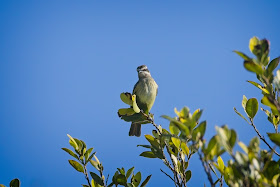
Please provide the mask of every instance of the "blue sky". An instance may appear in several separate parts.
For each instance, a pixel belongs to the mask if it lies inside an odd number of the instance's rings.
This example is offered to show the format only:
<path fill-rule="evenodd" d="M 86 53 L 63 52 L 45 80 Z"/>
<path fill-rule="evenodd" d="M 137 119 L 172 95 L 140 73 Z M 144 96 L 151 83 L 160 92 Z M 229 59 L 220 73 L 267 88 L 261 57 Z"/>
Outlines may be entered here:
<path fill-rule="evenodd" d="M 236 115 L 233 110 L 234 105 L 242 112 L 241 101 L 243 95 L 260 98 L 260 91 L 248 84 L 245 80 L 256 80 L 254 75 L 244 70 L 241 59 L 232 50 L 238 50 L 249 53 L 248 42 L 251 37 L 256 36 L 269 39 L 271 43 L 271 58 L 277 57 L 280 53 L 279 20 L 280 15 L 278 2 L 258 1 L 211 2 L 177 1 L 83 1 L 69 1 L 0 1 L 0 10 L 0 146 L 1 150 L 0 159 L 0 183 L 8 184 L 11 179 L 18 177 L 24 186 L 36 187 L 61 186 L 78 186 L 86 182 L 82 174 L 75 171 L 68 163 L 69 155 L 61 150 L 62 147 L 69 147 L 67 133 L 86 142 L 88 146 L 93 146 L 105 168 L 105 174 L 112 176 L 116 168 L 123 166 L 127 169 L 134 166 L 145 175 L 153 174 L 148 186 L 172 186 L 171 181 L 160 172 L 160 168 L 167 170 L 160 160 L 147 159 L 138 156 L 144 149 L 135 146 L 146 143 L 144 137 L 138 138 L 128 136 L 130 124 L 118 119 L 117 110 L 125 106 L 119 98 L 121 92 L 131 91 L 137 80 L 136 67 L 143 64 L 147 65 L 159 86 L 158 96 L 151 112 L 155 114 L 155 122 L 168 129 L 168 123 L 159 116 L 164 114 L 174 116 L 174 107 L 181 108 L 186 105 L 193 111 L 198 108 L 204 109 L 202 120 L 207 120 L 208 124 L 205 138 L 209 140 L 215 133 L 215 125 L 227 124 L 238 132 L 238 138 L 246 143 L 256 135 L 251 127 Z M 209 184 L 197 157 L 193 157 L 190 164 L 193 174 L 189 186 Z M 259 111 L 257 115 L 257 126 L 263 134 L 274 130 L 266 121 L 265 114 Z M 142 129 L 142 134 L 149 134 L 153 128 L 146 124 Z M 268 148 L 263 143 L 262 148 Z"/>

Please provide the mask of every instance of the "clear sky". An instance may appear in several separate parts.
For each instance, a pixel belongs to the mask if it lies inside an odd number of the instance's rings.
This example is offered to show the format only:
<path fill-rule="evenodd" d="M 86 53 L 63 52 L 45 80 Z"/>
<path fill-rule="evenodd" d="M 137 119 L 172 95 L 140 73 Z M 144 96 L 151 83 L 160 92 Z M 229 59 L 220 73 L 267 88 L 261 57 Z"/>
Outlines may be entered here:
<path fill-rule="evenodd" d="M 169 124 L 159 116 L 164 114 L 174 116 L 173 107 L 181 108 L 186 105 L 193 111 L 198 108 L 205 109 L 201 120 L 207 120 L 208 124 L 205 137 L 208 141 L 215 133 L 215 125 L 227 124 L 238 132 L 238 138 L 246 143 L 256 135 L 252 128 L 233 112 L 234 105 L 242 112 L 241 101 L 243 95 L 260 98 L 260 91 L 246 82 L 246 80 L 256 80 L 254 75 L 244 70 L 241 58 L 231 51 L 235 49 L 249 53 L 248 42 L 251 37 L 268 38 L 271 42 L 271 57 L 274 58 L 280 55 L 280 36 L 279 11 L 280 3 L 275 1 L 222 1 L 214 3 L 213 1 L 130 1 L 126 0 L 114 1 L 72 1 L 50 1 L 0 1 L 0 8 L 0 183 L 8 184 L 10 180 L 16 177 L 20 179 L 24 187 L 49 187 L 64 186 L 75 187 L 86 182 L 83 175 L 74 170 L 68 163 L 69 155 L 61 150 L 62 147 L 69 147 L 67 133 L 86 142 L 88 146 L 93 146 L 105 168 L 105 175 L 113 175 L 117 167 L 123 166 L 127 169 L 135 165 L 135 171 L 141 171 L 144 176 L 153 175 L 148 186 L 172 186 L 172 182 L 160 172 L 160 168 L 168 171 L 161 161 L 144 158 L 138 156 L 144 149 L 135 145 L 147 143 L 144 137 L 137 138 L 128 136 L 130 124 L 118 119 L 117 110 L 126 106 L 119 98 L 120 92 L 131 91 L 137 80 L 136 67 L 143 64 L 147 65 L 159 86 L 158 96 L 151 112 L 155 114 L 155 121 L 167 129 Z M 197 157 L 193 157 L 190 164 L 193 175 L 188 186 L 203 186 L 203 181 L 208 185 L 207 178 Z M 274 129 L 265 121 L 265 114 L 259 111 L 257 115 L 257 126 L 263 133 Z M 153 127 L 146 124 L 142 129 L 142 134 L 150 134 Z M 263 143 L 262 148 L 268 148 Z"/>

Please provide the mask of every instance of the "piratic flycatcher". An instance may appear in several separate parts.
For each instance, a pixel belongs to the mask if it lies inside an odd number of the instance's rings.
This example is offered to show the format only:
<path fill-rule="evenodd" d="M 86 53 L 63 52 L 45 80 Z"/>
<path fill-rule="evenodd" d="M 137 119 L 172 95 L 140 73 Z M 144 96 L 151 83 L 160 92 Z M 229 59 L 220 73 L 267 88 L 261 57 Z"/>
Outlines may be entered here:
<path fill-rule="evenodd" d="M 138 76 L 139 80 L 138 81 L 135 85 L 132 93 L 136 95 L 136 102 L 138 106 L 144 113 L 148 114 L 152 107 L 156 98 L 158 90 L 158 86 L 152 77 L 146 65 L 142 65 L 138 67 L 137 68 Z M 141 134 L 141 123 L 139 123 L 133 122 L 130 127 L 129 136 L 135 136 L 139 137 Z"/>

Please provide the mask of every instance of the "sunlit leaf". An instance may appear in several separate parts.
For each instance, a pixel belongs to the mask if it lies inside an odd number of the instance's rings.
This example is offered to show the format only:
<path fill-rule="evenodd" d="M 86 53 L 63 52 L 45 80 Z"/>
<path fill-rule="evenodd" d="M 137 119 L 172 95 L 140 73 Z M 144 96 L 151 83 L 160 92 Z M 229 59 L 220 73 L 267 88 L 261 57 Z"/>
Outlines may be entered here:
<path fill-rule="evenodd" d="M 169 129 L 171 133 L 171 134 L 178 135 L 180 133 L 180 129 L 177 127 L 175 127 L 177 126 L 172 123 L 174 122 L 170 122 Z"/>
<path fill-rule="evenodd" d="M 125 92 L 127 93 L 121 93 L 120 96 L 121 100 L 125 103 L 131 106 L 132 106 L 132 97 L 131 93 Z"/>
<path fill-rule="evenodd" d="M 258 102 L 256 98 L 252 98 L 248 100 L 246 104 L 246 108 L 245 108 L 246 110 L 246 114 L 247 112 L 248 117 L 253 118 L 254 118 L 254 117 L 256 114 L 258 110 Z"/>
<path fill-rule="evenodd" d="M 157 158 L 153 152 L 149 151 L 144 151 L 146 152 L 143 152 L 139 155 L 147 158 Z"/>
<path fill-rule="evenodd" d="M 128 179 L 132 173 L 134 169 L 134 167 L 133 167 L 129 169 L 126 174 L 126 179 Z"/>
<path fill-rule="evenodd" d="M 267 71 L 268 74 L 271 74 L 272 73 L 275 68 L 276 70 L 276 66 L 277 67 L 279 63 L 280 57 L 273 59 L 269 64 L 266 71 Z"/>
<path fill-rule="evenodd" d="M 63 150 L 78 160 L 79 160 L 78 156 L 72 151 L 70 149 L 66 148 L 62 148 L 62 150 Z"/>
<path fill-rule="evenodd" d="M 174 145 L 179 149 L 180 149 L 180 140 L 178 138 L 172 137 L 171 138 L 171 139 Z"/>
<path fill-rule="evenodd" d="M 189 129 L 188 127 L 179 121 L 175 119 L 165 115 L 162 115 L 161 117 L 166 119 L 170 121 L 171 123 L 172 121 L 175 126 L 176 124 L 176 128 L 177 127 L 188 136 L 190 134 Z"/>
<path fill-rule="evenodd" d="M 147 177 L 146 178 L 143 182 L 140 187 L 145 187 L 149 181 L 152 175 L 150 175 Z"/>
<path fill-rule="evenodd" d="M 181 147 L 183 152 L 187 155 L 189 155 L 189 149 L 185 142 L 181 142 Z"/>
<path fill-rule="evenodd" d="M 260 42 L 258 38 L 254 36 L 254 37 L 251 38 L 249 42 L 249 48 L 251 52 L 255 54 L 254 52 L 255 46 L 259 45 Z"/>
<path fill-rule="evenodd" d="M 240 113 L 239 113 L 235 107 L 234 106 L 234 111 L 242 118 L 249 124 L 250 124 L 248 120 Z"/>
<path fill-rule="evenodd" d="M 280 146 L 280 133 L 267 133 L 271 141 L 275 143 L 276 145 Z"/>
<path fill-rule="evenodd" d="M 247 147 L 243 142 L 239 141 L 238 144 L 247 155 L 248 153 L 248 148 Z"/>
<path fill-rule="evenodd" d="M 67 136 L 68 136 L 70 140 L 69 139 L 69 144 L 76 150 L 78 150 L 79 146 L 78 148 L 78 145 L 74 139 L 75 138 L 72 138 L 68 133 Z"/>
<path fill-rule="evenodd" d="M 253 72 L 259 75 L 263 74 L 264 71 L 262 67 L 260 67 L 262 66 L 252 61 L 244 61 L 244 65 L 245 69 L 246 69 L 251 72 Z"/>
<path fill-rule="evenodd" d="M 221 157 L 219 156 L 218 155 L 217 161 L 220 171 L 223 171 L 224 169 L 224 163 Z"/>
<path fill-rule="evenodd" d="M 71 166 L 72 164 L 72 167 L 76 169 L 78 171 L 83 173 L 84 171 L 83 166 L 81 164 L 74 160 L 68 160 L 70 164 Z"/>
<path fill-rule="evenodd" d="M 136 95 L 134 95 L 136 94 L 132 95 L 132 103 L 133 109 L 136 113 L 140 113 L 140 110 L 136 102 L 137 98 L 136 100 Z"/>
<path fill-rule="evenodd" d="M 251 81 L 246 81 L 248 82 L 255 86 L 264 92 L 264 93 L 269 94 L 269 91 L 259 84 L 255 82 Z"/>
<path fill-rule="evenodd" d="M 135 112 L 133 109 L 134 108 L 122 108 L 118 110 L 118 116 L 120 117 L 124 115 L 126 115 L 130 116 L 136 113 Z"/>
<path fill-rule="evenodd" d="M 250 60 L 252 59 L 245 54 L 239 51 L 234 50 L 233 52 L 234 52 L 244 59 L 244 60 L 248 61 L 252 61 Z"/>
<path fill-rule="evenodd" d="M 276 106 L 272 103 L 270 101 L 268 98 L 268 96 L 264 96 L 261 101 L 261 103 L 265 105 L 270 107 L 274 115 L 279 115 L 279 113 Z"/>

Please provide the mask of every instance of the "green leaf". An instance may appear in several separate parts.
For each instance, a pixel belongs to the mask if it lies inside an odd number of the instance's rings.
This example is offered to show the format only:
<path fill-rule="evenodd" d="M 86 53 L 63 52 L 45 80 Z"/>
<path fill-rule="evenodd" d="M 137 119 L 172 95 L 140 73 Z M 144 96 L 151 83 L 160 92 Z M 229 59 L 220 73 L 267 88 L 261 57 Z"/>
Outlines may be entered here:
<path fill-rule="evenodd" d="M 136 113 L 135 112 L 133 109 L 134 108 L 122 108 L 118 110 L 118 116 L 120 117 L 124 115 L 130 116 Z"/>
<path fill-rule="evenodd" d="M 219 156 L 218 155 L 217 161 L 220 171 L 223 171 L 224 169 L 224 163 L 221 157 Z"/>
<path fill-rule="evenodd" d="M 78 148 L 78 145 L 72 137 L 68 134 L 66 135 L 68 136 L 70 140 L 69 139 L 69 144 L 76 150 L 78 150 L 79 146 Z"/>
<path fill-rule="evenodd" d="M 278 133 L 267 133 L 271 141 L 275 143 L 276 145 L 280 146 L 280 134 Z"/>
<path fill-rule="evenodd" d="M 232 129 L 230 130 L 231 134 L 230 132 L 231 135 L 229 141 L 229 145 L 230 143 L 231 148 L 233 148 L 236 142 L 237 136 L 236 132 Z"/>
<path fill-rule="evenodd" d="M 78 171 L 83 173 L 84 171 L 83 166 L 81 164 L 74 160 L 68 160 L 71 166 L 72 164 L 73 168 L 74 168 Z"/>
<path fill-rule="evenodd" d="M 189 128 L 188 127 L 179 121 L 175 119 L 165 115 L 162 115 L 161 117 L 166 119 L 170 121 L 170 122 L 174 122 L 172 123 L 177 127 L 183 132 L 184 132 L 184 135 L 185 133 L 187 137 L 190 133 L 189 130 Z"/>
<path fill-rule="evenodd" d="M 250 98 L 246 104 L 246 112 L 248 116 L 248 117 L 253 118 L 254 118 L 254 117 L 256 114 L 258 110 L 258 102 L 256 98 L 251 98 L 251 100 Z"/>
<path fill-rule="evenodd" d="M 242 106 L 245 112 L 245 110 L 246 104 L 248 100 L 246 96 L 244 95 L 243 94 L 242 105 Z"/>
<path fill-rule="evenodd" d="M 136 113 L 140 113 L 140 110 L 136 102 L 136 95 L 134 95 L 136 94 L 132 95 L 132 100 L 133 104 L 132 102 L 133 109 Z"/>
<path fill-rule="evenodd" d="M 263 74 L 264 71 L 262 67 L 260 67 L 262 66 L 254 62 L 250 61 L 244 61 L 244 65 L 245 69 L 246 69 L 251 72 L 253 72 L 259 75 Z"/>
<path fill-rule="evenodd" d="M 151 148 L 151 146 L 149 145 L 137 145 L 138 148 L 139 146 L 142 147 L 147 148 Z"/>
<path fill-rule="evenodd" d="M 240 56 L 242 58 L 247 61 L 251 61 L 251 58 L 249 57 L 245 54 L 239 51 L 234 50 L 233 52 L 234 52 Z"/>
<path fill-rule="evenodd" d="M 206 121 L 204 121 L 200 123 L 197 127 L 197 128 L 194 129 L 192 136 L 193 136 L 193 140 L 196 140 L 196 138 L 199 132 L 200 136 L 199 138 L 204 136 L 206 129 Z"/>
<path fill-rule="evenodd" d="M 122 174 L 121 174 L 117 176 L 116 179 L 117 184 L 119 184 L 125 186 L 126 186 L 127 182 L 126 180 L 127 180 L 125 176 Z"/>
<path fill-rule="evenodd" d="M 183 143 L 182 141 L 181 145 L 182 151 L 185 153 L 183 154 L 189 155 L 189 149 L 184 141 Z"/>
<path fill-rule="evenodd" d="M 121 100 L 125 103 L 131 106 L 132 106 L 132 97 L 131 93 L 125 92 L 127 93 L 121 93 L 120 96 Z"/>
<path fill-rule="evenodd" d="M 134 169 L 134 167 L 133 167 L 129 169 L 126 174 L 126 179 L 128 179 L 132 173 Z"/>
<path fill-rule="evenodd" d="M 171 134 L 178 135 L 180 133 L 180 129 L 176 127 L 178 126 L 174 125 L 174 123 L 172 122 L 170 122 L 169 129 L 171 133 Z"/>
<path fill-rule="evenodd" d="M 75 150 L 79 151 L 77 150 L 81 151 L 83 146 L 83 144 L 79 139 L 75 138 L 73 138 L 77 144 L 78 145 L 78 149 Z"/>
<path fill-rule="evenodd" d="M 91 160 L 96 153 L 96 152 L 92 153 L 86 160 L 86 164 Z"/>
<path fill-rule="evenodd" d="M 277 67 L 279 63 L 280 57 L 273 59 L 269 64 L 266 71 L 267 71 L 268 74 L 271 74 L 272 73 L 275 68 L 276 70 L 276 66 Z"/>
<path fill-rule="evenodd" d="M 149 175 L 143 182 L 140 187 L 145 187 L 149 181 L 152 175 Z"/>
<path fill-rule="evenodd" d="M 186 182 L 188 182 L 190 179 L 192 175 L 191 170 L 187 170 L 185 174 L 186 178 Z"/>
<path fill-rule="evenodd" d="M 264 96 L 261 101 L 261 103 L 265 105 L 270 107 L 272 111 L 273 114 L 275 115 L 279 115 L 279 113 L 276 106 L 272 103 L 270 102 L 267 96 Z"/>
<path fill-rule="evenodd" d="M 269 91 L 265 88 L 259 84 L 255 82 L 251 81 L 246 81 L 248 82 L 255 86 L 264 92 L 264 93 L 269 94 Z"/>
<path fill-rule="evenodd" d="M 10 187 L 20 187 L 20 183 L 19 179 L 16 178 L 14 179 L 10 182 Z"/>
<path fill-rule="evenodd" d="M 206 154 L 210 153 L 210 151 L 214 148 L 217 143 L 216 137 L 214 135 L 210 140 L 207 147 L 206 152 Z"/>
<path fill-rule="evenodd" d="M 255 46 L 259 45 L 260 42 L 259 39 L 255 36 L 251 38 L 249 42 L 249 48 L 251 52 L 255 54 L 254 52 L 255 50 Z"/>
<path fill-rule="evenodd" d="M 145 135 L 145 137 L 153 147 L 158 148 L 159 148 L 159 144 L 153 136 L 149 135 Z"/>
<path fill-rule="evenodd" d="M 100 168 L 99 167 L 99 163 L 97 161 L 91 160 L 90 161 L 90 162 L 94 168 L 95 167 L 99 172 Z"/>
<path fill-rule="evenodd" d="M 79 160 L 78 156 L 72 151 L 71 150 L 66 148 L 62 148 L 62 150 L 63 150 L 78 160 Z"/>
<path fill-rule="evenodd" d="M 157 158 L 153 152 L 149 151 L 144 151 L 146 152 L 143 152 L 139 155 L 147 158 Z"/>
<path fill-rule="evenodd" d="M 135 174 L 137 175 L 133 176 L 132 182 L 136 187 L 140 184 L 141 180 L 141 173 L 139 172 L 137 173 Z"/>
<path fill-rule="evenodd" d="M 238 142 L 238 144 L 247 155 L 248 153 L 248 149 L 246 145 L 242 142 L 240 142 L 242 141 Z"/>
<path fill-rule="evenodd" d="M 239 113 L 235 107 L 234 106 L 234 111 L 242 118 L 249 124 L 250 124 L 248 120 L 240 113 Z"/>
<path fill-rule="evenodd" d="M 179 149 L 180 149 L 180 140 L 179 139 L 175 137 L 171 137 L 171 139 L 174 145 Z"/>
<path fill-rule="evenodd" d="M 90 174 L 94 181 L 98 184 L 102 186 L 104 185 L 104 184 L 101 178 L 100 179 L 100 175 L 99 177 L 96 173 L 93 172 L 90 172 Z"/>

